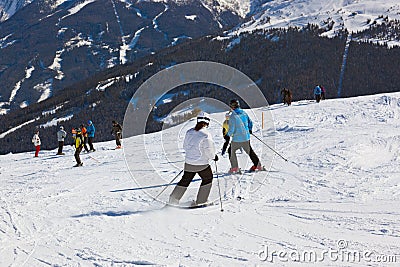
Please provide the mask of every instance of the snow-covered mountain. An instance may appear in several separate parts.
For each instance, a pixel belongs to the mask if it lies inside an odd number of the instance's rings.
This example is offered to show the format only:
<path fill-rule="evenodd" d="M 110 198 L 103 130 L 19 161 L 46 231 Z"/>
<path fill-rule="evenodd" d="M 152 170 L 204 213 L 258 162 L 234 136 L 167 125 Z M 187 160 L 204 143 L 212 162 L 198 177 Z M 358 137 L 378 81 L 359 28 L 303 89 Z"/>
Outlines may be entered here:
<path fill-rule="evenodd" d="M 386 44 L 391 47 L 399 44 L 398 24 L 389 25 L 390 21 L 400 18 L 400 8 L 397 0 L 331 0 L 327 1 L 307 0 L 201 0 L 148 0 L 144 1 L 114 0 L 110 1 L 102 0 L 67 1 L 61 0 L 37 0 L 24 2 L 16 1 L 0 1 L 0 10 L 3 18 L 9 18 L 0 24 L 0 116 L 43 101 L 65 90 L 69 90 L 84 80 L 113 67 L 131 63 L 142 57 L 152 55 L 164 49 L 173 47 L 183 42 L 210 35 L 217 35 L 223 38 L 231 38 L 232 42 L 225 48 L 228 50 L 241 40 L 236 35 L 243 33 L 250 34 L 255 30 L 281 27 L 298 26 L 302 27 L 312 23 L 321 27 L 321 35 L 332 37 L 345 30 L 352 31 L 364 30 L 383 23 L 393 28 L 394 32 L 385 30 L 377 33 L 367 32 L 359 36 L 355 34 L 349 36 L 348 41 L 360 40 Z M 24 5 L 15 14 L 11 15 L 17 8 Z M 257 50 L 259 46 L 248 48 Z"/>
<path fill-rule="evenodd" d="M 243 17 L 244 17 L 249 13 L 252 2 L 258 2 L 260 1 L 248 0 L 203 0 L 200 1 L 203 5 L 211 10 L 225 11 L 228 10 L 236 12 Z M 0 0 L 0 23 L 10 18 L 22 8 L 36 0 Z M 180 5 L 184 5 L 188 3 L 193 2 L 193 0 L 144 0 L 147 2 L 153 2 L 166 3 L 171 2 Z M 55 9 L 69 0 L 46 1 L 52 9 Z M 138 1 L 122 1 L 129 3 L 140 2 Z M 88 2 L 94 2 L 89 0 Z"/>
<path fill-rule="evenodd" d="M 30 3 L 35 0 L 0 0 L 0 22 L 2 22 L 8 19 L 12 16 L 20 9 L 26 5 Z"/>
<path fill-rule="evenodd" d="M 252 2 L 253 8 L 249 14 L 248 21 L 236 28 L 232 33 L 237 34 L 243 32 L 250 32 L 258 29 L 287 27 L 292 26 L 302 27 L 308 24 L 313 24 L 317 25 L 325 30 L 323 35 L 328 36 L 334 36 L 340 31 L 346 29 L 350 32 L 355 32 L 367 29 L 372 25 L 382 23 L 383 19 L 394 20 L 400 20 L 400 2 L 396 0 L 330 0 L 326 1 L 314 0 L 278 0 L 266 1 L 256 1 Z"/>
<path fill-rule="evenodd" d="M 217 162 L 224 212 L 217 206 L 194 210 L 162 209 L 163 204 L 152 199 L 148 194 L 159 193 L 164 187 L 141 190 L 135 181 L 146 178 L 148 182 L 162 180 L 167 184 L 183 167 L 183 155 L 179 147 L 184 131 L 194 123 L 188 122 L 161 132 L 131 138 L 125 145 L 141 144 L 145 140 L 154 169 L 144 169 L 146 159 L 135 156 L 132 149 L 114 150 L 115 142 L 95 143 L 96 153 L 82 154 L 84 167 L 74 168 L 73 148 L 67 147 L 65 156 L 55 156 L 56 151 L 42 151 L 39 158 L 33 158 L 33 153 L 11 154 L 0 156 L 0 266 L 11 266 L 255 266 L 292 266 L 296 264 L 327 266 L 396 266 L 400 260 L 399 246 L 400 216 L 399 210 L 400 192 L 399 143 L 400 93 L 343 99 L 327 100 L 317 104 L 312 101 L 295 102 L 289 108 L 279 104 L 249 111 L 256 124 L 254 133 L 268 143 L 276 142 L 275 149 L 290 160 L 285 162 L 253 138 L 251 142 L 269 171 L 239 177 L 222 175 L 229 167 L 228 159 L 223 157 Z M 222 145 L 221 126 L 217 124 L 223 120 L 224 113 L 211 114 L 213 119 L 209 128 L 219 149 Z M 271 111 L 274 118 L 275 130 L 260 129 L 261 113 Z M 138 163 L 132 178 L 125 164 L 124 156 Z M 192 183 L 183 201 L 191 200 L 195 196 L 199 182 Z M 214 179 L 211 198 L 219 204 L 217 181 Z M 247 156 L 238 153 L 241 168 L 250 168 Z M 164 202 L 173 188 L 169 186 L 159 199 Z M 244 197 L 240 202 L 234 198 L 238 195 Z"/>
<path fill-rule="evenodd" d="M 11 110 L 25 107 L 31 104 L 43 101 L 59 91 L 99 72 L 115 66 L 131 63 L 138 58 L 155 53 L 161 49 L 174 46 L 182 42 L 228 29 L 239 23 L 240 17 L 232 12 L 214 9 L 197 1 L 187 1 L 183 3 L 155 1 L 125 1 L 115 0 L 61 1 L 36 0 L 17 12 L 14 16 L 0 24 L 0 77 L 2 86 L 0 90 L 0 108 L 3 114 Z"/>

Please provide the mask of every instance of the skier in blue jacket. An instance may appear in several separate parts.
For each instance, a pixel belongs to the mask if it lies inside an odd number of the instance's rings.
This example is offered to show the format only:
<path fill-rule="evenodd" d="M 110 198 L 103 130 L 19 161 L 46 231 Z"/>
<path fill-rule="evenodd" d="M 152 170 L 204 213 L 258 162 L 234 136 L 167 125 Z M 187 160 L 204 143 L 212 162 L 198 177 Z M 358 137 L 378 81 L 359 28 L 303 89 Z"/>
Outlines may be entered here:
<path fill-rule="evenodd" d="M 239 101 L 235 99 L 230 101 L 230 107 L 232 111 L 229 122 L 229 129 L 227 135 L 232 138 L 231 147 L 231 153 L 230 158 L 231 168 L 228 173 L 235 173 L 240 172 L 239 168 L 236 154 L 236 150 L 242 148 L 250 157 L 254 165 L 250 169 L 250 171 L 262 170 L 262 166 L 258 157 L 252 148 L 250 144 L 250 134 L 252 134 L 252 130 L 253 124 L 251 120 L 246 112 L 240 108 Z"/>
<path fill-rule="evenodd" d="M 317 103 L 319 103 L 321 99 L 322 90 L 320 86 L 318 85 L 314 88 L 314 92 L 315 98 Z"/>
<path fill-rule="evenodd" d="M 86 128 L 87 133 L 88 137 L 88 143 L 90 148 L 89 152 L 90 151 L 94 152 L 95 150 L 93 146 L 93 137 L 94 139 L 96 129 L 95 128 L 92 121 L 90 119 L 88 122 L 88 126 Z"/>

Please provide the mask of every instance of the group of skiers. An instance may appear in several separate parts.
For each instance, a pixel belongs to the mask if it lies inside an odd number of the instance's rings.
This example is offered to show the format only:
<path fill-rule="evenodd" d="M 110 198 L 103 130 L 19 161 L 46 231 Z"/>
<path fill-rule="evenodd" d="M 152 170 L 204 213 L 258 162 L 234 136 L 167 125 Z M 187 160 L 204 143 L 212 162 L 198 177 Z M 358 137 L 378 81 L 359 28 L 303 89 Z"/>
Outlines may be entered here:
<path fill-rule="evenodd" d="M 78 127 L 72 129 L 72 137 L 74 141 L 73 146 L 75 150 L 74 156 L 76 161 L 75 167 L 82 166 L 83 164 L 80 158 L 80 154 L 84 148 L 87 153 L 96 151 L 93 145 L 93 140 L 95 136 L 96 129 L 92 121 L 89 120 L 86 127 L 82 124 Z M 117 121 L 112 121 L 112 131 L 111 133 L 115 136 L 117 145 L 116 150 L 121 148 L 122 131 L 122 127 Z M 57 155 L 66 155 L 63 152 L 64 141 L 67 136 L 67 132 L 65 131 L 63 126 L 60 126 L 57 134 L 58 146 L 58 150 Z M 39 131 L 37 128 L 31 142 L 35 145 L 35 157 L 39 157 L 38 156 L 40 149 L 41 141 L 39 135 Z"/>
<path fill-rule="evenodd" d="M 82 166 L 83 164 L 80 158 L 80 154 L 84 148 L 87 153 L 96 151 L 93 145 L 93 141 L 95 134 L 96 129 L 92 121 L 90 120 L 88 121 L 88 125 L 86 128 L 82 123 L 79 128 L 72 129 L 72 134 L 74 141 L 73 148 L 74 146 L 75 150 L 74 156 L 77 163 L 75 166 L 76 167 Z M 88 149 L 87 144 L 89 144 L 89 148 Z"/>
<path fill-rule="evenodd" d="M 316 86 L 313 91 L 314 97 L 317 103 L 318 103 L 322 100 L 325 100 L 325 97 L 326 91 L 324 87 L 320 85 L 316 85 Z M 287 89 L 288 88 L 283 88 L 281 91 L 281 95 L 283 98 L 283 102 L 284 106 L 286 103 L 289 107 L 291 105 L 292 101 L 292 94 L 291 90 Z"/>
<path fill-rule="evenodd" d="M 177 205 L 184 194 L 195 175 L 198 173 L 202 180 L 194 205 L 203 205 L 207 202 L 210 192 L 212 184 L 213 176 L 210 164 L 210 160 L 218 161 L 219 159 L 215 152 L 215 148 L 213 140 L 207 128 L 211 122 L 208 113 L 202 112 L 197 116 L 197 122 L 194 128 L 189 129 L 186 133 L 183 145 L 185 152 L 184 174 L 170 195 L 168 204 Z M 253 165 L 249 171 L 258 171 L 263 170 L 260 160 L 250 145 L 250 136 L 252 133 L 253 124 L 247 113 L 241 108 L 238 100 L 234 99 L 229 102 L 230 112 L 226 114 L 225 120 L 223 124 L 223 133 L 225 141 L 222 150 L 222 156 L 228 148 L 229 159 L 231 166 L 229 173 L 240 173 L 236 152 L 237 150 L 242 149 L 249 155 Z"/>
<path fill-rule="evenodd" d="M 198 173 L 202 180 L 197 196 L 197 198 L 194 204 L 199 205 L 206 203 L 212 186 L 213 175 L 210 164 L 213 159 L 215 162 L 219 160 L 211 134 L 207 129 L 210 123 L 210 117 L 206 112 L 201 112 L 197 117 L 197 122 L 194 128 L 189 129 L 186 133 L 183 146 L 185 153 L 185 161 L 182 178 L 172 192 L 169 198 L 169 204 L 178 204 L 195 175 Z M 250 137 L 252 133 L 253 123 L 247 113 L 241 108 L 238 100 L 234 99 L 229 102 L 230 111 L 225 116 L 222 133 L 225 140 L 221 154 L 224 155 L 228 151 L 231 166 L 228 173 L 235 174 L 241 172 L 239 168 L 236 153 L 239 149 L 246 152 L 249 156 L 253 164 L 249 171 L 259 171 L 264 169 L 257 155 L 252 148 L 250 142 Z M 88 121 L 87 128 L 82 123 L 80 127 L 72 129 L 72 135 L 74 140 L 75 156 L 76 163 L 75 167 L 82 166 L 83 164 L 80 158 L 80 154 L 84 148 L 88 152 L 95 151 L 93 144 L 93 139 L 96 131 L 92 121 Z M 117 121 L 112 121 L 112 133 L 115 137 L 117 149 L 121 148 L 122 127 Z M 65 155 L 62 151 L 67 134 L 62 125 L 57 133 L 58 143 L 58 150 L 57 155 Z M 35 134 L 32 140 L 36 148 L 35 158 L 37 157 L 40 149 L 40 145 L 39 130 L 36 130 Z M 86 147 L 88 142 L 90 148 Z"/>

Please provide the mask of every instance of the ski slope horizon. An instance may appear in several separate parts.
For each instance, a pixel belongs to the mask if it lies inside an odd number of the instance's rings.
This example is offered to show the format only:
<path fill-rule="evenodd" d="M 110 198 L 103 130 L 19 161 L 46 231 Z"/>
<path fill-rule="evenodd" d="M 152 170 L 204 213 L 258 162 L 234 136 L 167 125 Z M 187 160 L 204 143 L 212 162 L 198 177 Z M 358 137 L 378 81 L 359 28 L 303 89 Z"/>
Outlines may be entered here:
<path fill-rule="evenodd" d="M 38 158 L 33 158 L 33 152 L 1 155 L 0 168 L 1 189 L 0 200 L 0 266 L 135 266 L 139 265 L 172 266 L 242 266 L 269 265 L 288 266 L 311 263 L 327 266 L 396 266 L 400 260 L 400 211 L 398 205 L 400 198 L 400 169 L 399 164 L 400 142 L 400 92 L 341 99 L 329 99 L 318 104 L 308 100 L 293 102 L 290 107 L 279 104 L 254 109 L 249 112 L 256 124 L 254 133 L 268 143 L 274 140 L 274 148 L 291 162 L 285 162 L 252 137 L 251 142 L 256 152 L 262 154 L 261 161 L 270 171 L 240 176 L 223 175 L 229 168 L 229 160 L 221 155 L 218 163 L 218 179 L 222 189 L 224 213 L 216 206 L 194 210 L 162 209 L 173 187 L 169 187 L 156 202 L 150 195 L 161 191 L 163 187 L 140 190 L 143 185 L 136 182 L 147 176 L 150 184 L 159 184 L 158 175 L 168 183 L 183 167 L 184 158 L 181 149 L 169 151 L 180 139 L 187 128 L 195 125 L 191 121 L 160 132 L 131 137 L 138 142 L 146 141 L 149 157 L 159 173 L 142 169 L 144 158 L 135 158 L 138 168 L 128 170 L 124 157 L 136 157 L 121 150 L 114 150 L 114 141 L 95 143 L 96 153 L 81 153 L 84 167 L 74 168 L 73 148 L 65 147 L 66 156 L 56 156 L 56 150 L 41 151 Z M 218 150 L 222 147 L 221 127 L 218 123 L 223 121 L 224 113 L 215 113 L 209 126 Z M 262 112 L 271 111 L 276 129 L 261 129 L 259 123 Z M 190 201 L 195 196 L 199 183 L 193 181 L 182 201 Z M 250 166 L 247 156 L 239 153 L 239 166 L 247 170 Z M 217 180 L 214 179 L 210 198 L 218 199 Z M 244 198 L 240 201 L 235 200 L 238 195 Z M 160 150 L 160 137 L 164 151 Z"/>

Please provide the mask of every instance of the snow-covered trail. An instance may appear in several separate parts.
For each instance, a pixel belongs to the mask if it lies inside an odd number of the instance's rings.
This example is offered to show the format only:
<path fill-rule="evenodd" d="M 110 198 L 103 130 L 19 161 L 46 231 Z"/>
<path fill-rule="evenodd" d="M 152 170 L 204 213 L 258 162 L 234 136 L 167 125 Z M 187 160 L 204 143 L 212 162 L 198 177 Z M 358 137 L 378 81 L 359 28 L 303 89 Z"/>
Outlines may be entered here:
<path fill-rule="evenodd" d="M 387 256 L 386 260 L 400 259 L 399 253 L 400 221 L 400 168 L 399 164 L 400 142 L 400 93 L 323 101 L 319 105 L 311 101 L 294 102 L 291 107 L 280 105 L 271 106 L 276 128 L 274 135 L 277 150 L 296 164 L 288 163 L 275 156 L 269 173 L 263 172 L 244 176 L 241 181 L 244 199 L 236 202 L 230 187 L 237 177 L 220 175 L 220 180 L 224 195 L 224 212 L 220 212 L 219 206 L 193 210 L 161 209 L 163 204 L 153 200 L 141 190 L 111 191 L 139 187 L 128 174 L 122 150 L 109 150 L 115 146 L 114 142 L 96 143 L 96 153 L 82 154 L 84 168 L 74 168 L 73 148 L 65 147 L 66 156 L 55 156 L 56 151 L 42 151 L 39 158 L 33 158 L 33 153 L 10 154 L 0 157 L 0 266 L 124 266 L 147 265 L 198 266 L 243 266 L 266 265 L 272 260 L 277 266 L 291 266 L 295 263 L 287 255 L 291 252 L 315 251 L 319 261 L 326 250 L 337 250 L 363 253 L 372 251 L 369 259 L 361 258 L 359 262 L 347 261 L 326 257 L 319 265 L 330 266 L 382 265 L 376 257 Z M 184 160 L 175 142 L 184 134 L 184 127 L 179 126 L 160 133 L 146 135 L 149 155 L 167 183 L 178 172 Z M 258 153 L 264 152 L 262 160 L 265 165 L 270 165 L 272 154 L 253 138 L 252 144 Z M 218 148 L 223 146 L 219 125 L 210 125 Z M 143 159 L 135 158 L 139 165 L 134 172 L 140 177 L 154 177 L 140 167 Z M 286 260 L 263 253 L 267 245 L 269 254 L 272 250 L 286 252 Z M 221 157 L 218 166 L 219 173 L 229 169 L 228 159 Z M 192 184 L 185 199 L 193 198 L 199 182 Z M 239 153 L 239 163 L 242 168 L 248 168 L 247 158 Z M 160 137 L 167 155 L 157 155 Z M 211 197 L 217 198 L 216 182 L 214 182 Z M 258 119 L 265 108 L 253 110 Z M 213 114 L 213 118 L 222 121 L 224 114 Z M 250 182 L 253 186 L 251 191 L 243 190 Z M 161 196 L 166 199 L 172 187 Z M 258 127 L 254 133 L 259 136 L 261 131 Z M 385 266 L 397 266 L 394 262 Z"/>

